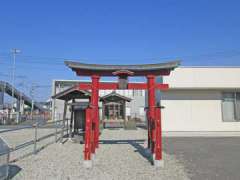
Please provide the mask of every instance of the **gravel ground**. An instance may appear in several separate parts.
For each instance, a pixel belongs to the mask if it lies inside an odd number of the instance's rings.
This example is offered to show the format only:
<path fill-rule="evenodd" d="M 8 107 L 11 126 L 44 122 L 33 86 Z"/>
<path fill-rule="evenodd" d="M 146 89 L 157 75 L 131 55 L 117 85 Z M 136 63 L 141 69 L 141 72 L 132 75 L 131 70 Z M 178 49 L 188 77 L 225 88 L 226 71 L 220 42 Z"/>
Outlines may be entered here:
<path fill-rule="evenodd" d="M 65 144 L 56 143 L 52 144 L 43 149 L 36 155 L 30 155 L 11 164 L 11 176 L 15 179 L 20 180 L 24 179 L 29 180 L 59 180 L 92 179 L 101 180 L 121 179 L 125 180 L 130 179 L 142 179 L 146 180 L 148 179 L 155 180 L 153 179 L 174 180 L 189 179 L 183 165 L 177 161 L 175 155 L 163 154 L 165 167 L 157 169 L 150 164 L 144 149 L 145 144 L 144 141 L 147 136 L 146 131 L 141 129 L 135 130 L 127 130 L 119 129 L 112 130 L 108 129 L 103 131 L 101 138 L 101 142 L 100 147 L 97 152 L 93 167 L 92 169 L 85 169 L 83 166 L 83 145 L 77 144 L 67 140 Z"/>

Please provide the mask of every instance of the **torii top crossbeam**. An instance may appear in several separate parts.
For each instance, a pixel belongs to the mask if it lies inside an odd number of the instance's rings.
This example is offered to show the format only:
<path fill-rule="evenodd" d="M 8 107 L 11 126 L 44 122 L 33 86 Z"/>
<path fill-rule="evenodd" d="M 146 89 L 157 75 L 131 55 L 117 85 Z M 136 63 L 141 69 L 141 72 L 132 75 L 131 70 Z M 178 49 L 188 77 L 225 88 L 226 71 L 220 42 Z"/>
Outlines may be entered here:
<path fill-rule="evenodd" d="M 124 71 L 124 73 L 129 73 L 129 75 L 138 76 L 144 76 L 149 75 L 149 74 L 158 76 L 169 75 L 171 70 L 172 70 L 179 66 L 180 62 L 181 61 L 175 61 L 164 63 L 150 64 L 130 65 L 111 65 L 89 64 L 77 62 L 69 61 L 65 61 L 65 64 L 74 71 L 75 71 L 77 75 L 82 76 L 90 76 L 94 74 L 96 75 L 103 76 L 113 76 L 118 74 L 114 74 L 118 72 L 120 73 Z"/>

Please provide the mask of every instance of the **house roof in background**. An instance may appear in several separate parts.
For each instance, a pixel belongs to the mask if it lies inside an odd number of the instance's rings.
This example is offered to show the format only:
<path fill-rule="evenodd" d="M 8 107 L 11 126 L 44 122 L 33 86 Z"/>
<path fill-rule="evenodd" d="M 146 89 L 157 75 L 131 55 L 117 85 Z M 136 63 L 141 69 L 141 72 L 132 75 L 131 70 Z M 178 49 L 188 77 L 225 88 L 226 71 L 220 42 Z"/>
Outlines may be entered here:
<path fill-rule="evenodd" d="M 84 90 L 81 90 L 77 87 L 79 86 L 73 86 L 69 88 L 56 94 L 57 95 L 52 96 L 53 99 L 68 100 L 66 101 L 73 99 L 86 99 L 90 97 L 91 95 L 92 94 L 88 91 Z"/>

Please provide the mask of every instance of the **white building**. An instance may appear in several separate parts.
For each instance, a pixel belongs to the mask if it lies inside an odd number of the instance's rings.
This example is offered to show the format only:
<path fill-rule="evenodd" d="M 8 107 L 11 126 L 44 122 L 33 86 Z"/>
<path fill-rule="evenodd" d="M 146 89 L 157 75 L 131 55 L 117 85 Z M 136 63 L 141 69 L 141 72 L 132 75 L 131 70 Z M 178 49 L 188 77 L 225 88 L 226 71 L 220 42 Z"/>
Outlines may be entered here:
<path fill-rule="evenodd" d="M 180 67 L 173 71 L 170 76 L 163 78 L 163 82 L 170 85 L 169 91 L 162 93 L 162 105 L 166 107 L 166 108 L 162 110 L 162 115 L 163 131 L 172 132 L 190 132 L 197 132 L 196 134 L 207 132 L 208 133 L 220 134 L 222 133 L 232 135 L 240 134 L 240 67 Z"/>
<path fill-rule="evenodd" d="M 168 132 L 169 135 L 173 134 L 196 135 L 202 134 L 204 135 L 208 134 L 221 135 L 240 135 L 240 67 L 180 67 L 171 72 L 171 76 L 163 76 L 163 83 L 168 83 L 170 87 L 169 91 L 161 92 L 161 105 L 165 107 L 162 111 L 162 127 L 164 132 Z M 132 92 L 131 90 L 126 90 L 122 91 L 116 91 L 120 94 L 135 99 L 134 105 L 128 104 L 126 112 L 129 114 L 137 116 L 143 114 L 145 103 L 144 93 L 139 91 L 140 98 L 136 96 L 136 92 Z M 73 81 L 62 80 L 60 81 L 54 81 L 53 94 L 61 90 L 60 82 L 64 84 L 68 84 L 68 87 L 77 81 Z M 61 113 L 60 102 L 56 101 L 55 105 L 56 109 L 55 114 Z M 100 97 L 111 92 L 100 90 Z"/>

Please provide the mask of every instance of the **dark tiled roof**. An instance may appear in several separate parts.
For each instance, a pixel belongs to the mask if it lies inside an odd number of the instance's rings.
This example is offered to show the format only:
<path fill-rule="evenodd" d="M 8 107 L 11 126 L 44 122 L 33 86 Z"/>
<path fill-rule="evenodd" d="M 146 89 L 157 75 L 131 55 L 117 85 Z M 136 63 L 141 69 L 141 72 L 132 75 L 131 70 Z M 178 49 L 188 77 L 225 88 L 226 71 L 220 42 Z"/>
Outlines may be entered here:
<path fill-rule="evenodd" d="M 180 65 L 180 61 L 174 61 L 165 63 L 149 64 L 129 65 L 113 65 L 93 64 L 89 64 L 78 62 L 69 61 L 65 61 L 65 64 L 70 68 L 75 71 L 77 70 L 84 75 L 88 75 L 88 73 L 92 74 L 96 73 L 97 74 L 109 75 L 113 75 L 114 72 L 121 70 L 127 70 L 134 73 L 134 75 L 141 75 L 146 73 L 147 72 L 154 72 L 154 74 L 157 74 L 163 71 L 170 71 L 174 69 Z"/>
<path fill-rule="evenodd" d="M 101 100 L 107 99 L 111 97 L 118 97 L 127 101 L 130 102 L 132 99 L 125 96 L 119 94 L 114 91 L 112 92 L 111 93 L 106 95 L 102 97 L 101 96 Z"/>
<path fill-rule="evenodd" d="M 56 99 L 67 100 L 67 101 L 75 98 L 76 99 L 85 99 L 90 97 L 91 95 L 92 94 L 88 91 L 84 90 L 80 90 L 77 86 L 72 86 L 74 87 L 71 87 L 65 90 L 60 92 L 53 96 L 51 97 L 54 99 Z"/>

